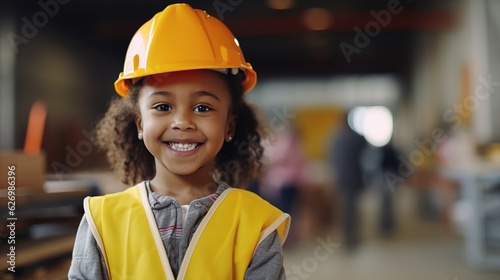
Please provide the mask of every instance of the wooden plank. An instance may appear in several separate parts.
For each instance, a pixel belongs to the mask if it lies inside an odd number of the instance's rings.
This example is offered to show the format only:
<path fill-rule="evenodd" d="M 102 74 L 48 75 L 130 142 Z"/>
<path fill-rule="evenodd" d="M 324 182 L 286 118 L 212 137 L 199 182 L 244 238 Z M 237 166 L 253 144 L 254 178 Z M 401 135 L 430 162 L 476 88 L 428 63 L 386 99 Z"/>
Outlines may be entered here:
<path fill-rule="evenodd" d="M 12 279 L 21 280 L 64 280 L 68 279 L 68 273 L 70 268 L 71 262 L 71 256 L 68 256 L 50 263 L 33 269 L 28 271 L 17 271 L 16 273 L 8 272 L 0 275 L 0 280 L 14 280 Z"/>
<path fill-rule="evenodd" d="M 16 208 L 19 208 L 19 206 L 41 203 L 48 204 L 49 202 L 60 201 L 64 201 L 69 199 L 82 197 L 82 199 L 90 194 L 90 190 L 91 189 L 60 192 L 49 193 L 41 191 L 37 191 L 37 189 L 24 188 L 16 190 Z M 8 198 L 6 190 L 0 190 L 0 205 L 7 205 Z"/>
<path fill-rule="evenodd" d="M 20 240 L 16 240 L 19 245 L 16 244 L 16 270 L 25 267 L 44 261 L 66 255 L 71 253 L 74 245 L 75 234 L 70 235 L 51 238 L 47 240 L 28 240 L 24 242 Z M 10 265 L 6 262 L 1 262 L 0 267 L 2 271 L 6 270 Z"/>

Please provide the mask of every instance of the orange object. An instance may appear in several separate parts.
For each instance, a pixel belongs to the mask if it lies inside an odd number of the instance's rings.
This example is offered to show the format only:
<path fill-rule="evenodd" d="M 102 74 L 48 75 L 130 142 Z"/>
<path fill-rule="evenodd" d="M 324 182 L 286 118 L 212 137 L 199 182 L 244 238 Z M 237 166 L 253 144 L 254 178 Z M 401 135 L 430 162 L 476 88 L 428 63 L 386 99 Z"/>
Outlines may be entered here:
<path fill-rule="evenodd" d="M 256 85 L 256 74 L 250 63 L 246 62 L 238 42 L 229 29 L 218 19 L 209 15 L 204 11 L 192 8 L 187 4 L 174 4 L 168 6 L 143 25 L 135 34 L 130 43 L 127 51 L 123 70 L 114 84 L 116 92 L 123 97 L 128 97 L 128 85 L 125 80 L 133 79 L 156 74 L 187 70 L 204 69 L 212 69 L 216 70 L 231 69 L 233 73 L 237 68 L 242 70 L 246 73 L 243 83 L 243 89 L 245 93 L 251 90 Z"/>
<path fill-rule="evenodd" d="M 37 100 L 33 105 L 30 112 L 28 123 L 24 149 L 25 154 L 35 155 L 40 153 L 41 148 L 46 117 L 46 108 L 44 104 Z"/>

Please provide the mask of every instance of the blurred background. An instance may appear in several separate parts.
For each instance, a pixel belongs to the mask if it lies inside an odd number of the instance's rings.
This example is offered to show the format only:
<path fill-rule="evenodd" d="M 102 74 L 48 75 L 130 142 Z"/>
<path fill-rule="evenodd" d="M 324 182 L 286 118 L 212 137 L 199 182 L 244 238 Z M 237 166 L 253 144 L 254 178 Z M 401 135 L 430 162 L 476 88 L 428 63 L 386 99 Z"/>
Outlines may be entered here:
<path fill-rule="evenodd" d="M 285 248 L 285 268 L 290 279 L 500 279 L 500 109 L 500 18 L 500 0 L 350 0 L 310 1 L 288 0 L 216 0 L 186 2 L 222 20 L 238 38 L 247 59 L 258 73 L 258 85 L 246 98 L 259 107 L 264 117 L 267 173 L 248 187 L 293 216 L 293 226 Z M 1 1 L 0 6 L 0 121 L 1 207 L 1 279 L 65 279 L 71 256 L 74 235 L 82 214 L 82 200 L 85 196 L 119 191 L 125 188 L 110 172 L 103 154 L 97 150 L 90 137 L 97 119 L 105 112 L 109 100 L 115 96 L 113 83 L 121 70 L 129 41 L 140 26 L 173 1 L 30 0 L 26 1 Z M 8 272 L 10 256 L 8 240 L 16 239 L 16 274 Z M 8 187 L 9 177 L 16 177 L 15 209 L 10 209 Z M 5 225 L 17 217 L 15 232 Z M 13 165 L 15 173 L 8 172 Z"/>

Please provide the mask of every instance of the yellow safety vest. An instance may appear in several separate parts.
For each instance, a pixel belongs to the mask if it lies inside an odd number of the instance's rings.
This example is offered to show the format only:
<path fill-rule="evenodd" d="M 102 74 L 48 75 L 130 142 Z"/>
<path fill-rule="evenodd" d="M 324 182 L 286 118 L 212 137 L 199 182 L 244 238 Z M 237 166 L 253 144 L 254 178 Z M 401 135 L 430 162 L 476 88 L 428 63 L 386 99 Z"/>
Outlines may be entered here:
<path fill-rule="evenodd" d="M 194 234 L 184 257 L 177 279 L 185 279 L 189 280 L 202 279 L 210 280 L 243 279 L 256 248 L 269 234 L 276 230 L 283 245 L 287 237 L 291 216 L 282 212 L 251 192 L 239 189 L 228 188 L 220 195 L 201 222 Z M 175 280 L 149 202 L 145 184 L 141 183 L 123 192 L 96 197 L 87 197 L 84 201 L 86 219 L 106 262 L 108 273 L 111 279 L 160 279 Z"/>

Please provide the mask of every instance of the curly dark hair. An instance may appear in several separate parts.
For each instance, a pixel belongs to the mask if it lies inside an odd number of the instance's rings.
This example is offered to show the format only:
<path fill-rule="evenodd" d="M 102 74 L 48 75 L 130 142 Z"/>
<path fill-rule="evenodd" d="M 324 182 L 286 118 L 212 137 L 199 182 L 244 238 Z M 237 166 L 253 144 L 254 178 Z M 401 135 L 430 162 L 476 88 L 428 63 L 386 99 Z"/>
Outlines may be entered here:
<path fill-rule="evenodd" d="M 105 152 L 111 167 L 116 173 L 122 182 L 128 185 L 133 185 L 144 180 L 152 179 L 155 174 L 155 164 L 153 155 L 149 152 L 143 142 L 137 138 L 138 132 L 135 121 L 139 114 L 138 101 L 139 92 L 142 87 L 142 80 L 134 84 L 130 84 L 129 97 L 125 98 L 116 97 L 111 100 L 107 111 L 97 124 L 95 136 L 98 147 Z M 231 105 L 230 112 L 237 117 L 235 133 L 231 142 L 225 142 L 215 159 L 215 164 L 213 172 L 214 180 L 223 181 L 234 187 L 241 187 L 254 178 L 260 176 L 262 169 L 262 162 L 263 148 L 261 144 L 262 136 L 261 128 L 256 108 L 247 103 L 243 96 L 242 81 L 244 74 L 240 71 L 238 75 L 218 73 L 226 84 L 231 96 Z"/>

